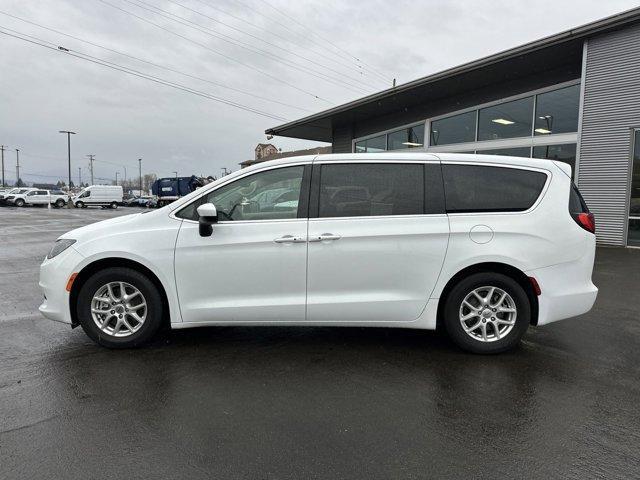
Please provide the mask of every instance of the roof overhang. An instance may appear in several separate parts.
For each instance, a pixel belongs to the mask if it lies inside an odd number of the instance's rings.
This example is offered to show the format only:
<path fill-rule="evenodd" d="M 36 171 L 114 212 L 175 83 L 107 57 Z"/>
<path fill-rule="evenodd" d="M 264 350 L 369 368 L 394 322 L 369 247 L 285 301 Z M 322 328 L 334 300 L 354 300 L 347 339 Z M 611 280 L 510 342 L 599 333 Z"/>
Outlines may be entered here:
<path fill-rule="evenodd" d="M 328 142 L 332 142 L 333 130 L 336 126 L 352 123 L 362 119 L 391 114 L 413 106 L 455 95 L 473 89 L 561 68 L 569 62 L 580 61 L 582 53 L 582 46 L 584 39 L 597 34 L 622 28 L 630 24 L 640 21 L 640 8 L 635 8 L 606 18 L 529 43 L 403 84 L 321 112 L 266 130 L 265 134 Z"/>

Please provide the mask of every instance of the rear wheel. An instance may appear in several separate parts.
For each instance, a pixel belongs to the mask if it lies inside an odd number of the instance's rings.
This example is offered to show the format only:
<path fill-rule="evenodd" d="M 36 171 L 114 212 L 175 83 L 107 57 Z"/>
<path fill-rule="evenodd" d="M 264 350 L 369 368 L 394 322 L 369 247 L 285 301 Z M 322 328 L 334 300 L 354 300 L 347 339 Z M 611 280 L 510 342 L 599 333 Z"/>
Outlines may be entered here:
<path fill-rule="evenodd" d="M 55 202 L 55 206 L 59 208 L 61 208 L 67 203 L 64 200 L 60 199 L 59 199 Z"/>
<path fill-rule="evenodd" d="M 503 274 L 490 272 L 484 272 L 471 275 L 460 281 L 451 291 L 447 297 L 444 312 L 445 327 L 452 340 L 463 349 L 475 353 L 499 353 L 515 347 L 526 331 L 530 322 L 531 312 L 529 300 L 525 291 L 514 279 Z"/>
<path fill-rule="evenodd" d="M 78 320 L 86 334 L 97 343 L 108 348 L 126 348 L 138 346 L 151 339 L 161 327 L 163 309 L 161 296 L 157 288 L 151 280 L 136 270 L 120 267 L 113 267 L 97 272 L 86 281 L 79 292 L 77 304 Z"/>
<path fill-rule="evenodd" d="M 15 201 L 15 205 L 18 207 L 23 207 L 25 205 L 25 201 L 22 199 L 18 199 Z"/>
<path fill-rule="evenodd" d="M 110 207 L 112 209 L 117 209 L 118 207 L 118 203 L 116 202 L 111 202 Z"/>

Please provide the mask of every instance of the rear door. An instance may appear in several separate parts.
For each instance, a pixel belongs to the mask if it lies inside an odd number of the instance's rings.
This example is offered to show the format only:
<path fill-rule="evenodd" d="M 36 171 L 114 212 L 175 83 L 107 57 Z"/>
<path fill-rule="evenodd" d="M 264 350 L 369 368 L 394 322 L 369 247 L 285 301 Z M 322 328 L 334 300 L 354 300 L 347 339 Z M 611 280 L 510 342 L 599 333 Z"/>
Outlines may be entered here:
<path fill-rule="evenodd" d="M 312 176 L 309 229 L 307 302 L 307 321 L 367 322 L 412 321 L 419 317 L 437 281 L 446 251 L 449 232 L 448 218 L 445 213 L 442 180 L 439 162 L 365 161 L 315 163 Z"/>

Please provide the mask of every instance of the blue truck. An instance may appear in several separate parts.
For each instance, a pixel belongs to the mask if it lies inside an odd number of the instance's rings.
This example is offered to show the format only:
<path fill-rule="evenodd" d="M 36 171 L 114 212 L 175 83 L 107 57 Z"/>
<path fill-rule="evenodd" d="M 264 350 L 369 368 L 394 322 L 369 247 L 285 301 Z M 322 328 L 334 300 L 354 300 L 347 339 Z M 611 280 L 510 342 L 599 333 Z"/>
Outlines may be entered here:
<path fill-rule="evenodd" d="M 162 178 L 157 180 L 153 183 L 151 188 L 152 192 L 157 198 L 157 206 L 161 207 L 170 203 L 194 191 L 208 182 L 207 179 L 202 179 L 193 175 L 189 177 L 176 177 Z"/>

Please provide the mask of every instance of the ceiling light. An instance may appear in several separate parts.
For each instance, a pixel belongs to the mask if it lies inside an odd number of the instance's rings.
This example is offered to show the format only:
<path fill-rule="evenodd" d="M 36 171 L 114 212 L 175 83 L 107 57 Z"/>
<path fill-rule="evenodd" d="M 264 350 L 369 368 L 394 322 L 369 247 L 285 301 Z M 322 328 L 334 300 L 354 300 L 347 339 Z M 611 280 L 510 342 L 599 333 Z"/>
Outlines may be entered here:
<path fill-rule="evenodd" d="M 552 133 L 551 130 L 550 130 L 543 128 L 537 128 L 536 127 L 535 132 L 542 134 L 548 134 Z"/>
<path fill-rule="evenodd" d="M 506 119 L 500 118 L 496 119 L 493 119 L 492 122 L 497 123 L 503 125 L 510 125 L 516 123 L 514 122 Z"/>
<path fill-rule="evenodd" d="M 420 143 L 408 142 L 403 142 L 402 145 L 411 146 L 421 146 L 424 144 Z"/>

